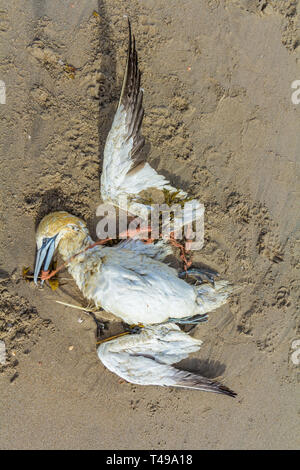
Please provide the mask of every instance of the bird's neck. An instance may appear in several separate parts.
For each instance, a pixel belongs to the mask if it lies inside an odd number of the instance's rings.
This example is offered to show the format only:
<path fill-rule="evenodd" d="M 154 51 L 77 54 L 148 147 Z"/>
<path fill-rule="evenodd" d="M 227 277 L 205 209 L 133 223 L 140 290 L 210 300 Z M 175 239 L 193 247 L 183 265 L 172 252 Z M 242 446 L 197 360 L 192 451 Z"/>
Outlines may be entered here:
<path fill-rule="evenodd" d="M 66 261 L 74 256 L 87 249 L 90 245 L 94 243 L 92 239 L 89 234 L 84 232 L 80 232 L 73 236 L 69 236 L 62 239 L 59 244 L 58 249 L 64 261 Z"/>
<path fill-rule="evenodd" d="M 80 290 L 82 291 L 84 296 L 89 299 L 93 297 L 93 285 L 90 281 L 91 276 L 93 276 L 94 272 L 90 267 L 95 265 L 95 258 L 98 268 L 101 264 L 101 257 L 95 257 L 95 249 L 98 253 L 102 250 L 101 246 L 90 250 L 88 249 L 94 242 L 87 232 L 83 235 L 77 233 L 76 236 L 66 238 L 60 241 L 58 248 L 61 255 L 65 262 L 67 262 L 67 269 L 72 276 Z M 92 258 L 93 263 L 89 263 Z M 91 286 L 92 290 L 90 291 Z"/>

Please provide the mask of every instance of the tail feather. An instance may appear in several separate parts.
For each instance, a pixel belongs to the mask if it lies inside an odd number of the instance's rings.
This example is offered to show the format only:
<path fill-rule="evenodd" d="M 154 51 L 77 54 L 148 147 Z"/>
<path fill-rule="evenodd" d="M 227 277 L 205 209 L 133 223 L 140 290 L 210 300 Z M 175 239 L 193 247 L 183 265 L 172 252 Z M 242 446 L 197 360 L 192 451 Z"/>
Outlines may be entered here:
<path fill-rule="evenodd" d="M 176 374 L 176 382 L 174 386 L 178 387 L 194 389 L 204 391 L 222 394 L 230 396 L 234 398 L 237 394 L 233 391 L 224 385 L 217 381 L 214 381 L 200 375 L 199 375 L 185 371 L 179 370 Z"/>
<path fill-rule="evenodd" d="M 234 286 L 227 281 L 223 280 L 215 282 L 214 286 L 208 283 L 204 283 L 196 287 L 197 293 L 197 302 L 199 306 L 200 312 L 198 313 L 208 313 L 212 311 L 225 304 L 228 298 L 234 291 Z"/>

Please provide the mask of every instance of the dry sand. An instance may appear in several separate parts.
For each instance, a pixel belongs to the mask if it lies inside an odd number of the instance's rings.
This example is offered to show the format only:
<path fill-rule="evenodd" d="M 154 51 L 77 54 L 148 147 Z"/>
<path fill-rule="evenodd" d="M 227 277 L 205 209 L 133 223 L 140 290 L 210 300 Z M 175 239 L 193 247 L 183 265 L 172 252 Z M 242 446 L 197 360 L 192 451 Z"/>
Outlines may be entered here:
<path fill-rule="evenodd" d="M 0 15 L 1 62 L 0 79 L 6 82 L 8 100 L 0 108 L 1 119 L 0 338 L 6 341 L 8 361 L 0 372 L 0 448 L 176 449 L 268 449 L 297 447 L 299 432 L 299 367 L 291 361 L 292 341 L 300 337 L 297 325 L 299 274 L 299 203 L 300 105 L 291 103 L 292 82 L 300 77 L 300 3 L 288 0 L 134 0 L 125 2 L 120 0 L 20 1 L 1 2 Z M 103 367 L 96 356 L 94 323 L 87 315 L 53 303 L 54 299 L 82 303 L 82 299 L 71 282 L 54 292 L 46 287 L 42 290 L 19 278 L 22 266 L 33 266 L 35 253 L 35 228 L 42 216 L 54 209 L 64 209 L 84 218 L 94 234 L 99 193 L 100 156 L 118 99 L 126 55 L 127 31 L 124 13 L 129 15 L 136 36 L 145 93 L 145 116 L 143 129 L 149 161 L 175 185 L 187 190 L 206 205 L 205 247 L 193 258 L 216 269 L 227 279 L 244 285 L 242 292 L 227 305 L 211 315 L 208 323 L 197 327 L 193 334 L 204 341 L 204 348 L 184 365 L 211 377 L 219 377 L 239 394 L 236 399 L 200 392 L 120 384 L 118 378 Z"/>

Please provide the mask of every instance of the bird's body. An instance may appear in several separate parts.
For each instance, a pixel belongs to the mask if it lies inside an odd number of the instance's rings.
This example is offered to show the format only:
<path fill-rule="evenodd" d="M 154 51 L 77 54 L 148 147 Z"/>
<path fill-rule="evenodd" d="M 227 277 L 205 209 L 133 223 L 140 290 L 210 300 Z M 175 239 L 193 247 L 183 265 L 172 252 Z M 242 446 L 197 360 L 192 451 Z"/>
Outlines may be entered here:
<path fill-rule="evenodd" d="M 155 244 L 145 244 L 139 240 L 134 240 L 123 242 L 113 247 L 101 246 L 97 245 L 91 248 L 93 241 L 88 234 L 85 227 L 81 237 L 78 230 L 71 238 L 61 239 L 57 249 L 67 263 L 68 270 L 85 297 L 94 302 L 96 306 L 100 307 L 118 317 L 128 324 L 156 324 L 164 322 L 171 318 L 177 319 L 199 315 L 203 315 L 223 304 L 232 289 L 226 281 L 216 281 L 215 285 L 205 284 L 194 286 L 179 278 L 176 270 L 163 262 L 163 258 L 171 252 L 170 248 L 162 241 Z M 55 214 L 50 214 L 49 221 L 53 227 L 52 219 Z M 62 212 L 61 217 L 67 214 Z"/>

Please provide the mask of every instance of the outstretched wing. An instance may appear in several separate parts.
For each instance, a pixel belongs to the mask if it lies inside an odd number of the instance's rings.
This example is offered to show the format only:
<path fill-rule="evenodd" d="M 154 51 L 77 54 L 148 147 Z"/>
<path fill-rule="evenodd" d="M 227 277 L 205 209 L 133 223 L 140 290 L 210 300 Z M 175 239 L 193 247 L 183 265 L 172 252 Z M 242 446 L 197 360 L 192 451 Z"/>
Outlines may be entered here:
<path fill-rule="evenodd" d="M 129 37 L 128 54 L 122 89 L 118 107 L 115 115 L 114 120 L 105 145 L 103 165 L 101 180 L 101 194 L 104 201 L 109 201 L 118 205 L 118 200 L 122 193 L 127 174 L 133 168 L 135 161 L 134 157 L 138 155 L 138 151 L 144 146 L 144 139 L 140 133 L 144 110 L 142 104 L 143 92 L 140 88 L 140 79 L 141 75 L 138 67 L 137 58 L 137 54 L 135 46 L 135 39 L 131 34 L 131 28 L 129 22 Z"/>
<path fill-rule="evenodd" d="M 180 330 L 177 325 L 169 324 L 151 326 L 143 328 L 140 334 L 135 334 L 124 336 L 101 344 L 98 349 L 98 357 L 107 368 L 129 382 L 142 385 L 152 385 L 171 386 L 196 389 L 235 396 L 235 393 L 218 382 L 210 380 L 197 374 L 182 370 L 177 369 L 170 365 L 180 361 L 185 358 L 192 352 L 199 350 L 202 342 L 193 338 Z"/>
<path fill-rule="evenodd" d="M 188 194 L 171 186 L 164 176 L 160 175 L 146 162 L 141 160 L 140 152 L 144 144 L 144 139 L 141 134 L 141 128 L 144 112 L 142 103 L 143 99 L 143 91 L 140 87 L 141 74 L 138 65 L 138 59 L 135 44 L 135 39 L 131 32 L 130 23 L 128 19 L 129 29 L 129 41 L 127 62 L 119 104 L 105 145 L 101 181 L 101 194 L 103 201 L 112 204 L 144 218 L 145 207 L 151 211 L 151 206 L 145 206 L 139 198 L 139 194 L 144 190 L 151 189 L 167 190 L 171 193 L 176 193 L 176 199 L 185 200 Z M 189 201 L 183 225 L 195 220 L 196 209 L 200 207 L 201 216 L 204 210 L 203 205 L 196 201 Z"/>

